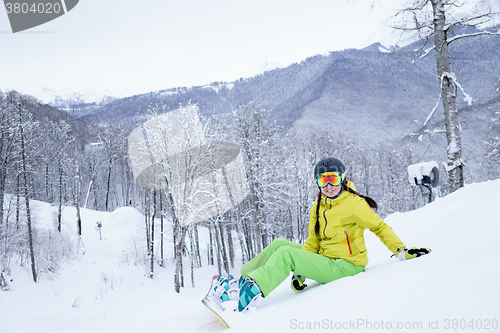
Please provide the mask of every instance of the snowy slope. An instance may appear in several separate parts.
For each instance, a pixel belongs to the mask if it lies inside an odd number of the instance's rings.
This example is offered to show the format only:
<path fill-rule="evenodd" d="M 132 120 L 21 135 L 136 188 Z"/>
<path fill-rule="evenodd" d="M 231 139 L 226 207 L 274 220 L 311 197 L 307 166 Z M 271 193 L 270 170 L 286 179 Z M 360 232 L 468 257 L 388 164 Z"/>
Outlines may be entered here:
<path fill-rule="evenodd" d="M 365 273 L 323 285 L 310 280 L 308 291 L 297 295 L 290 289 L 288 280 L 265 299 L 261 299 L 256 310 L 245 315 L 239 314 L 228 316 L 234 332 L 266 332 L 309 331 L 313 330 L 420 332 L 432 331 L 467 332 L 477 331 L 477 325 L 489 327 L 488 331 L 499 331 L 500 309 L 500 298 L 497 238 L 500 232 L 500 180 L 472 184 L 419 210 L 389 216 L 386 221 L 407 245 L 432 247 L 432 255 L 409 261 L 400 261 L 390 257 L 390 253 L 370 231 L 365 233 L 370 261 Z M 76 332 L 220 332 L 226 329 L 199 303 L 210 283 L 211 278 L 217 271 L 215 267 L 206 266 L 195 271 L 195 288 L 191 287 L 187 261 L 185 267 L 185 288 L 177 295 L 173 290 L 173 261 L 169 255 L 166 268 L 156 267 L 154 279 L 147 279 L 145 266 L 138 263 L 144 240 L 142 229 L 144 222 L 140 213 L 131 208 L 121 208 L 112 213 L 83 210 L 83 242 L 71 263 L 66 264 L 57 274 L 43 276 L 38 284 L 32 283 L 27 269 L 14 270 L 9 292 L 0 292 L 0 332 Z M 66 208 L 64 230 L 73 232 L 75 210 Z M 99 240 L 99 234 L 95 227 L 97 221 L 102 221 L 103 240 Z M 40 204 L 48 217 L 53 209 L 48 205 Z"/>

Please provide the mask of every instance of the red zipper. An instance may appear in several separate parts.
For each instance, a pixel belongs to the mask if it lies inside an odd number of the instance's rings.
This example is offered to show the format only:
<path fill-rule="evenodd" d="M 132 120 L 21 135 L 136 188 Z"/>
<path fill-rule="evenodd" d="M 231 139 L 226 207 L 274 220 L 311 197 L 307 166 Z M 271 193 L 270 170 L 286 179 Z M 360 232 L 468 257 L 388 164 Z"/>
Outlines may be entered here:
<path fill-rule="evenodd" d="M 352 252 L 349 240 L 348 234 L 346 230 L 344 230 L 344 232 L 346 236 L 348 246 L 350 254 L 352 255 Z"/>

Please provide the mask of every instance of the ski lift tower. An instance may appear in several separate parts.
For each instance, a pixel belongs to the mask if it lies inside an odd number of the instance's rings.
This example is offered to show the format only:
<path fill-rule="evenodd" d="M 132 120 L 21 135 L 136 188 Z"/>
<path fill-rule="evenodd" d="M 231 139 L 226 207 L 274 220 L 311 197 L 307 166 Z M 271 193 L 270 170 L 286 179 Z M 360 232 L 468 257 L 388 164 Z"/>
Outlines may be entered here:
<path fill-rule="evenodd" d="M 433 188 L 438 186 L 439 178 L 439 168 L 438 163 L 434 161 L 429 161 L 431 162 L 426 162 L 415 164 L 408 166 L 408 180 L 411 185 L 419 187 L 424 198 L 426 197 L 425 190 L 423 189 L 427 189 L 428 193 L 428 203 L 431 203 L 433 200 L 432 192 L 433 194 Z"/>

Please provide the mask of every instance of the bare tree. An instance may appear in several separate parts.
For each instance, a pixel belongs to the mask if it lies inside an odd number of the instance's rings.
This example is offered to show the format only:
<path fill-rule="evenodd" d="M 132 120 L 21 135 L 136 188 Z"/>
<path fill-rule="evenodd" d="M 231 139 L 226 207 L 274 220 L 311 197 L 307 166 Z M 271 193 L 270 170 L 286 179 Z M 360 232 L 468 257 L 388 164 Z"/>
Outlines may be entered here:
<path fill-rule="evenodd" d="M 451 62 L 448 47 L 450 43 L 462 38 L 487 34 L 492 35 L 499 34 L 487 31 L 482 31 L 454 36 L 450 38 L 452 32 L 459 27 L 470 27 L 487 23 L 499 13 L 494 12 L 491 6 L 485 6 L 489 1 L 478 2 L 477 6 L 468 8 L 470 3 L 464 0 L 413 0 L 409 6 L 399 12 L 396 17 L 402 19 L 394 27 L 403 31 L 417 33 L 419 38 L 425 41 L 423 48 L 432 37 L 435 44 L 424 52 L 424 56 L 434 50 L 436 55 L 437 71 L 441 91 L 440 96 L 444 109 L 445 122 L 447 139 L 447 166 L 448 178 L 450 193 L 464 186 L 463 171 L 464 165 L 462 153 L 461 130 L 457 108 L 457 92 L 459 88 L 470 104 L 471 98 L 464 92 L 451 68 Z M 426 122 L 431 118 L 434 109 Z"/>
<path fill-rule="evenodd" d="M 494 113 L 491 122 L 489 133 L 489 138 L 487 142 L 487 153 L 485 159 L 489 167 L 488 168 L 489 179 L 497 179 L 500 175 L 500 107 L 495 108 L 497 109 L 492 110 Z M 500 90 L 500 80 L 498 81 L 499 86 L 498 90 Z"/>
<path fill-rule="evenodd" d="M 216 148 L 212 147 L 206 142 L 196 106 L 189 105 L 172 112 L 159 114 L 161 107 L 152 108 L 153 117 L 131 133 L 129 137 L 129 148 L 131 152 L 131 160 L 135 166 L 134 176 L 138 185 L 145 188 L 154 189 L 165 189 L 165 192 L 173 223 L 174 249 L 176 262 L 175 283 L 175 288 L 178 293 L 182 284 L 182 256 L 187 228 L 191 224 L 214 218 L 218 221 L 218 216 L 227 210 L 228 203 L 226 185 L 216 180 L 222 178 L 218 167 L 216 172 L 212 158 L 217 152 Z M 228 274 L 230 269 L 224 254 L 225 261 L 224 265 Z M 223 241 L 222 228 L 219 235 Z M 190 260 L 195 260 L 193 255 Z M 224 244 L 220 247 L 224 250 Z"/>
<path fill-rule="evenodd" d="M 9 101 L 12 96 L 7 96 L 0 92 L 0 226 L 1 228 L 4 218 L 3 212 L 4 200 L 4 195 L 6 187 L 6 182 L 8 171 L 12 166 L 14 161 L 14 146 L 16 139 L 15 132 L 16 134 L 16 125 L 17 121 L 15 118 L 15 113 L 13 109 L 13 104 Z"/>
<path fill-rule="evenodd" d="M 76 186 L 75 203 L 77 218 L 77 233 L 80 237 L 82 234 L 82 226 L 80 208 L 80 201 L 81 203 L 80 197 L 81 177 L 80 169 L 78 165 L 77 164 L 76 171 Z"/>
<path fill-rule="evenodd" d="M 46 160 L 47 166 L 51 163 L 55 164 L 54 170 L 56 173 L 55 182 L 57 183 L 58 195 L 58 231 L 61 232 L 62 220 L 62 212 L 64 201 L 65 184 L 67 184 L 69 171 L 74 162 L 70 157 L 70 150 L 74 148 L 74 139 L 70 134 L 71 128 L 69 124 L 63 120 L 61 120 L 57 123 L 48 122 L 49 127 L 47 132 L 45 141 L 48 148 L 45 153 L 46 155 L 44 159 Z"/>
<path fill-rule="evenodd" d="M 20 160 L 23 179 L 24 200 L 25 200 L 28 234 L 29 250 L 31 262 L 31 268 L 33 281 L 36 283 L 37 281 L 37 276 L 34 252 L 34 247 L 32 225 L 28 183 L 27 177 L 28 169 L 27 155 L 28 155 L 27 149 L 27 145 L 25 139 L 25 129 L 28 122 L 23 119 L 23 106 L 20 100 L 17 104 L 19 108 L 17 108 L 19 120 L 19 139 L 21 160 Z"/>
<path fill-rule="evenodd" d="M 106 185 L 105 190 L 104 209 L 108 212 L 110 204 L 109 204 L 111 192 L 112 174 L 117 173 L 117 165 L 126 159 L 126 146 L 124 145 L 126 136 L 125 133 L 126 131 L 122 123 L 114 123 L 102 127 L 98 135 L 99 141 L 103 143 L 102 147 L 101 162 L 103 166 L 107 168 L 105 181 Z"/>
<path fill-rule="evenodd" d="M 246 238 L 249 260 L 263 248 L 267 245 L 265 202 L 266 186 L 268 183 L 266 172 L 271 169 L 266 168 L 266 158 L 270 153 L 273 146 L 274 133 L 276 132 L 276 128 L 269 127 L 270 117 L 270 111 L 253 102 L 241 106 L 232 113 L 235 120 L 234 128 L 235 140 L 241 147 L 246 168 L 250 194 L 249 199 L 249 209 L 243 215 L 250 217 L 253 223 L 248 225 L 243 222 L 243 228 Z M 256 237 L 252 237 L 252 233 L 256 233 Z M 253 238 L 254 244 L 251 243 Z"/>

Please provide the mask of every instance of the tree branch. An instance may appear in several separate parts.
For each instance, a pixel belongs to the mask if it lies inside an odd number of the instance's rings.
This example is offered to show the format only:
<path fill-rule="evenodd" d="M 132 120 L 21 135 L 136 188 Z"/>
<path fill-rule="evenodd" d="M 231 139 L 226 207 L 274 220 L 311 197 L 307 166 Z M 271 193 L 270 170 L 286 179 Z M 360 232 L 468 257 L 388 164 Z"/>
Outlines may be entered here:
<path fill-rule="evenodd" d="M 454 22 L 448 23 L 447 22 L 445 30 L 448 30 L 456 26 L 457 26 L 466 27 L 464 26 L 472 27 L 480 25 L 489 22 L 491 17 L 492 17 L 499 14 L 497 13 L 492 13 L 491 10 L 486 13 L 480 15 L 464 18 Z M 486 19 L 483 22 L 482 19 Z M 472 22 L 474 23 L 469 23 Z"/>
<path fill-rule="evenodd" d="M 493 35 L 500 36 L 500 33 L 494 33 L 486 31 L 482 31 L 484 32 L 470 33 L 472 34 L 466 34 L 455 36 L 447 40 L 448 45 L 454 41 L 458 40 L 459 39 L 470 37 L 473 37 L 483 35 Z"/>
<path fill-rule="evenodd" d="M 429 115 L 425 121 L 423 126 L 425 127 L 432 117 L 437 109 L 440 103 L 441 99 L 441 94 L 439 94 L 438 102 L 437 103 L 435 107 L 434 107 Z"/>
<path fill-rule="evenodd" d="M 424 52 L 420 57 L 419 55 L 419 58 L 423 58 L 427 56 L 432 50 L 435 50 L 435 46 L 433 44 L 433 46 L 426 50 Z"/>

